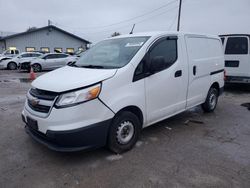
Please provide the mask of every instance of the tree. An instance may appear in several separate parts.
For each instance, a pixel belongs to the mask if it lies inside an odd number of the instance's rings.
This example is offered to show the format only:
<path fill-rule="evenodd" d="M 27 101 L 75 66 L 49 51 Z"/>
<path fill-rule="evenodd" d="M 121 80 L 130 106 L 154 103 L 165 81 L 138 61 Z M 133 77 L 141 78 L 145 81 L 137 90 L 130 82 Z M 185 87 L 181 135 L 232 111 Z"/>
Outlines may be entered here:
<path fill-rule="evenodd" d="M 114 32 L 111 36 L 112 37 L 118 36 L 122 34 L 118 32 Z"/>
<path fill-rule="evenodd" d="M 32 31 L 37 29 L 37 27 L 33 27 L 35 26 L 31 27 L 30 27 L 26 30 L 27 32 Z"/>

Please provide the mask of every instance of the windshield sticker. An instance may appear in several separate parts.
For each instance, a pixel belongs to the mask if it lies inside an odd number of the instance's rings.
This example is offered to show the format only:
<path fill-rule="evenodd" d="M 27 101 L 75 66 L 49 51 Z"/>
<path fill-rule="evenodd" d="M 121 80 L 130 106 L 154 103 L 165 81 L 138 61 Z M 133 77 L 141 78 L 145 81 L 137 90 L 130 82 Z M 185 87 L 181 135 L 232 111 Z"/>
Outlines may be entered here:
<path fill-rule="evenodd" d="M 139 47 L 143 45 L 145 43 L 143 42 L 131 42 L 133 43 L 128 43 L 124 46 L 127 47 Z"/>

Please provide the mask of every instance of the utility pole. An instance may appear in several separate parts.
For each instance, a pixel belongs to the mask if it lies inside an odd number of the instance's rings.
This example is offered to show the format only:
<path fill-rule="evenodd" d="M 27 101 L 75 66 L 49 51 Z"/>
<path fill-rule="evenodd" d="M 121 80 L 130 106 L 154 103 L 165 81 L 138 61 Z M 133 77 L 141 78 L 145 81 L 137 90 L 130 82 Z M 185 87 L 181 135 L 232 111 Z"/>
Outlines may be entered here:
<path fill-rule="evenodd" d="M 179 0 L 179 8 L 178 17 L 177 30 L 178 32 L 180 29 L 180 22 L 181 12 L 182 4 L 182 0 Z"/>

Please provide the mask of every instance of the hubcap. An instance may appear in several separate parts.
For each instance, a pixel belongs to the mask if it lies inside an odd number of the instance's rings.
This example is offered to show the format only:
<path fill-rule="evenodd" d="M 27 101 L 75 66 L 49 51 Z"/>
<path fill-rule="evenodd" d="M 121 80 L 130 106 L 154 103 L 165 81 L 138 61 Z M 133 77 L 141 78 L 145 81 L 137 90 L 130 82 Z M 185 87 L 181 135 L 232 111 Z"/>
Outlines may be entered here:
<path fill-rule="evenodd" d="M 217 98 L 215 94 L 211 94 L 209 100 L 210 105 L 212 109 L 214 109 L 216 105 L 216 99 L 217 101 L 216 97 Z"/>
<path fill-rule="evenodd" d="M 10 66 L 11 71 L 12 70 L 16 69 L 16 67 L 14 63 L 10 63 L 9 68 Z"/>
<path fill-rule="evenodd" d="M 134 127 L 132 123 L 133 122 L 127 121 L 123 121 L 120 125 L 117 130 L 117 139 L 120 144 L 127 144 L 132 138 L 134 134 Z"/>
<path fill-rule="evenodd" d="M 39 71 L 39 69 L 40 69 L 38 65 L 34 65 L 34 67 L 33 65 L 34 71 Z"/>

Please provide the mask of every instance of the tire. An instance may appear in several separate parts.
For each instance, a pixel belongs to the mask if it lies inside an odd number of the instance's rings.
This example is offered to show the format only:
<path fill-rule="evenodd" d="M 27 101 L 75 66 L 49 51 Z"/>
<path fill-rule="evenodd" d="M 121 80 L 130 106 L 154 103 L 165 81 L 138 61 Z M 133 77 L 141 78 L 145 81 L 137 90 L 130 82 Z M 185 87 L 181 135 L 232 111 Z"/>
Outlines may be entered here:
<path fill-rule="evenodd" d="M 32 67 L 35 73 L 36 72 L 41 72 L 42 70 L 42 68 L 40 64 L 36 63 L 32 65 Z"/>
<path fill-rule="evenodd" d="M 133 148 L 133 147 L 137 141 L 140 135 L 141 128 L 141 124 L 137 116 L 134 114 L 128 111 L 123 111 L 115 116 L 115 117 L 110 128 L 108 138 L 108 146 L 111 151 L 118 154 L 129 150 Z"/>
<path fill-rule="evenodd" d="M 218 89 L 217 89 L 213 87 L 211 87 L 208 92 L 208 93 L 205 103 L 202 104 L 202 108 L 204 111 L 205 112 L 213 112 L 215 109 L 217 105 L 219 94 L 219 93 Z"/>
<path fill-rule="evenodd" d="M 17 64 L 14 62 L 10 62 L 9 64 L 8 62 L 7 68 L 10 70 L 16 70 L 17 68 Z"/>

